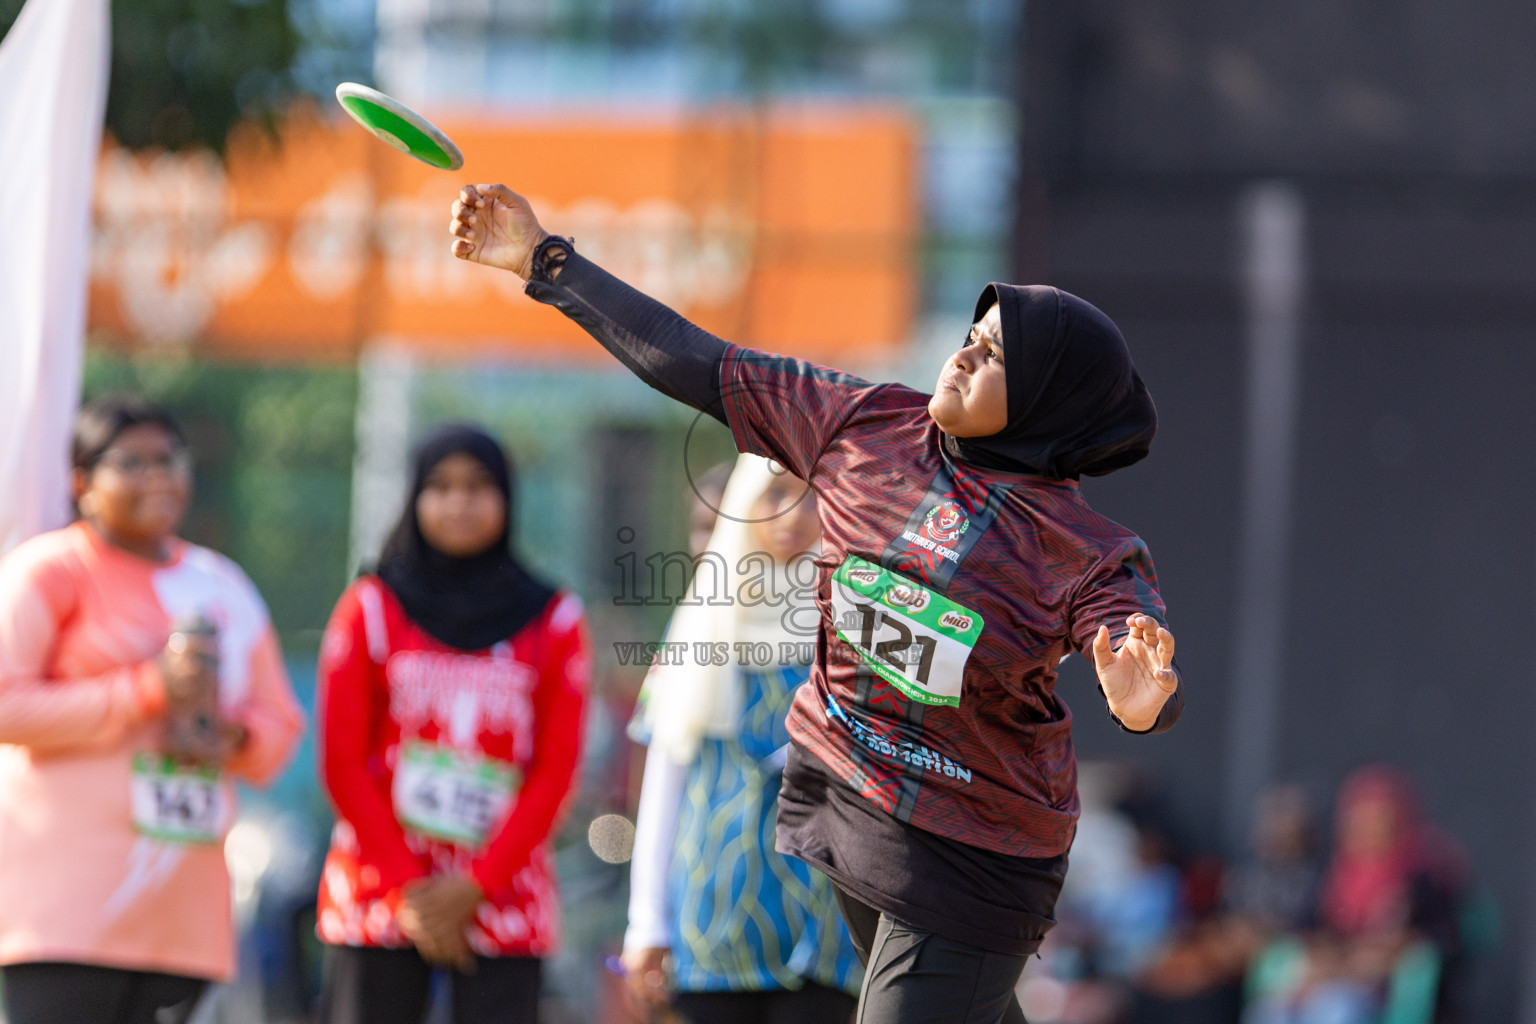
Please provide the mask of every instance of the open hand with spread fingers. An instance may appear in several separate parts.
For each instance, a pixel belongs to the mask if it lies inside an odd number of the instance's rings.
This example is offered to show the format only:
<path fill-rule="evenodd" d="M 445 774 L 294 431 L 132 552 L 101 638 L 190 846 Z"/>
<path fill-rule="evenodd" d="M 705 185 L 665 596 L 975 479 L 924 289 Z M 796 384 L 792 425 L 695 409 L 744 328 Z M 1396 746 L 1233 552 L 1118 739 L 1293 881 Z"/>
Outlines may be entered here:
<path fill-rule="evenodd" d="M 1178 672 L 1172 667 L 1175 645 L 1173 634 L 1149 615 L 1137 614 L 1126 619 L 1130 631 L 1118 651 L 1112 648 L 1109 628 L 1101 626 L 1092 645 L 1092 656 L 1099 681 L 1110 710 L 1129 731 L 1144 732 L 1155 726 L 1162 707 L 1179 687 Z"/>
<path fill-rule="evenodd" d="M 449 232 L 453 237 L 451 252 L 458 258 L 510 271 L 526 281 L 531 276 L 533 251 L 548 234 L 541 227 L 527 200 L 500 183 L 465 185 L 452 205 Z"/>

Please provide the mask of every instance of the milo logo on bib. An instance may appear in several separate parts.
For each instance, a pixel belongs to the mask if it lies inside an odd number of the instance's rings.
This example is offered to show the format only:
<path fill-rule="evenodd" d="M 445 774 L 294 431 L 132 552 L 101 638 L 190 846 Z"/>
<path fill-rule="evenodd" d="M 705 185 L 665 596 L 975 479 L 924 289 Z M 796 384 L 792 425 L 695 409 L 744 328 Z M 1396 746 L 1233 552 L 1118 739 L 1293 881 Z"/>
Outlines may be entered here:
<path fill-rule="evenodd" d="M 853 569 L 849 571 L 849 577 L 853 582 L 866 587 L 872 586 L 879 581 L 880 573 L 876 571 L 864 569 Z"/>
<path fill-rule="evenodd" d="M 833 576 L 831 600 L 836 635 L 858 651 L 862 662 L 908 698 L 927 704 L 958 706 L 961 700 L 964 667 L 985 626 L 979 614 L 901 575 L 852 555 L 848 557 Z"/>
<path fill-rule="evenodd" d="M 940 618 L 939 623 L 942 627 L 958 633 L 966 633 L 970 631 L 973 621 L 970 616 L 955 612 L 946 612 Z"/>
<path fill-rule="evenodd" d="M 885 602 L 895 608 L 919 611 L 927 607 L 929 600 L 929 593 L 916 585 L 902 584 L 897 584 L 891 586 L 886 592 L 883 598 Z"/>

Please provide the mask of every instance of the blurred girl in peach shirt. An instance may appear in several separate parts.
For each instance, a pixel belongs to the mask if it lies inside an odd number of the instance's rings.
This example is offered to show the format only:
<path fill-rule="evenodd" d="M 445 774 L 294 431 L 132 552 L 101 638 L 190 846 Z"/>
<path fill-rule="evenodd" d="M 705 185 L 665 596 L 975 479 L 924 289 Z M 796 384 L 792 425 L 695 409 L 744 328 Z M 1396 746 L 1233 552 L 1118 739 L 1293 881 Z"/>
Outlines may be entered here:
<path fill-rule="evenodd" d="M 79 521 L 28 541 L 0 559 L 0 963 L 8 1024 L 182 1024 L 209 982 L 230 977 L 234 963 L 229 884 L 221 844 L 235 814 L 233 779 L 262 784 L 280 772 L 303 726 L 265 605 L 245 574 L 229 559 L 176 537 L 189 498 L 189 459 L 180 430 L 167 413 L 134 399 L 104 398 L 83 407 L 75 428 L 72 487 Z"/>

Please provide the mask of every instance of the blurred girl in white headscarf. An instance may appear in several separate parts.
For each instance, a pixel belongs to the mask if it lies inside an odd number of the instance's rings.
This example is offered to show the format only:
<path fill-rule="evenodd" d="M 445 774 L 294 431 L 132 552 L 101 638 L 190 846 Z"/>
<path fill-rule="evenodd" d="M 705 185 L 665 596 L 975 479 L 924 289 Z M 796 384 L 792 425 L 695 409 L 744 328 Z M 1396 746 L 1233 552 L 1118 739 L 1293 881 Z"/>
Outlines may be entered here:
<path fill-rule="evenodd" d="M 817 632 L 815 551 L 821 541 L 814 496 L 803 483 L 762 457 L 744 453 L 737 461 L 718 508 L 720 513 L 685 600 L 680 601 L 666 636 L 672 652 L 650 670 L 630 732 L 648 747 L 631 872 L 631 903 L 623 960 L 631 993 L 648 1009 L 669 1002 L 686 1024 L 795 1022 L 847 1024 L 855 1008 L 862 970 L 825 876 L 774 851 L 777 797 L 788 737 L 784 721 L 795 691 L 808 675 Z"/>

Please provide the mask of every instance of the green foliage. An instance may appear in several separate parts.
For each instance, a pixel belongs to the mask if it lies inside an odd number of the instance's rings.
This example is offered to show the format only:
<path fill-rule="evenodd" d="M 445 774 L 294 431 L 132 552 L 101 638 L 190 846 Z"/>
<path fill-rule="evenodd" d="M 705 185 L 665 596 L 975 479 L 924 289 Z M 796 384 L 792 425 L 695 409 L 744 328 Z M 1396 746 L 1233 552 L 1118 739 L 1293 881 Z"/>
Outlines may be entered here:
<path fill-rule="evenodd" d="M 183 425 L 196 461 L 193 504 L 182 534 L 233 557 L 252 578 L 266 600 L 289 653 L 314 651 L 332 606 L 347 580 L 353 428 L 357 395 L 356 372 L 344 367 L 299 368 L 238 366 L 175 358 L 125 358 L 92 350 L 87 357 L 84 392 L 87 398 L 110 390 L 141 394 L 167 407 Z"/>
<path fill-rule="evenodd" d="M 175 149 L 204 145 L 222 153 L 229 129 L 244 116 L 270 122 L 292 88 L 292 68 L 300 42 L 289 15 L 289 0 L 113 0 L 111 79 L 107 110 L 107 128 L 118 141 L 133 148 L 154 146 Z M 22 0 L 0 0 L 0 31 L 7 31 L 22 7 Z"/>

